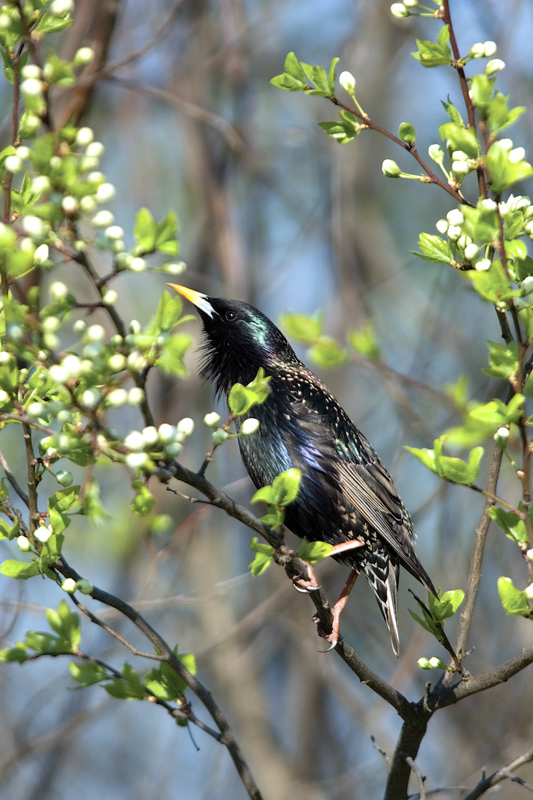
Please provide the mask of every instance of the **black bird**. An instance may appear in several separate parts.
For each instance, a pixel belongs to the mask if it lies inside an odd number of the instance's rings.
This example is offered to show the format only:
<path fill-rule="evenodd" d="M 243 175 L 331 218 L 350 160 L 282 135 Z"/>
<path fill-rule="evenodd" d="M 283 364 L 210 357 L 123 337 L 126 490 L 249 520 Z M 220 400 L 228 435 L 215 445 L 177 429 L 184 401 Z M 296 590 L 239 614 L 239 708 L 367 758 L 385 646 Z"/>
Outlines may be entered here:
<path fill-rule="evenodd" d="M 310 541 L 322 540 L 336 546 L 353 540 L 356 547 L 333 556 L 353 569 L 335 608 L 333 632 L 328 639 L 334 647 L 338 638 L 339 616 L 358 574 L 364 572 L 372 588 L 389 629 L 393 651 L 398 655 L 397 591 L 401 564 L 434 595 L 436 590 L 412 548 L 415 535 L 412 521 L 398 494 L 390 476 L 376 452 L 323 383 L 299 360 L 281 331 L 260 311 L 244 302 L 210 297 L 182 286 L 168 284 L 197 307 L 204 327 L 204 359 L 201 369 L 202 377 L 214 383 L 217 395 L 227 395 L 235 382 L 246 384 L 254 379 L 260 366 L 270 378 L 270 394 L 266 401 L 249 412 L 261 422 L 258 433 L 238 439 L 243 463 L 257 488 L 270 484 L 279 473 L 294 466 L 303 474 L 297 499 L 286 508 L 285 523 L 297 535 Z M 236 423 L 238 427 L 245 417 L 238 417 Z"/>

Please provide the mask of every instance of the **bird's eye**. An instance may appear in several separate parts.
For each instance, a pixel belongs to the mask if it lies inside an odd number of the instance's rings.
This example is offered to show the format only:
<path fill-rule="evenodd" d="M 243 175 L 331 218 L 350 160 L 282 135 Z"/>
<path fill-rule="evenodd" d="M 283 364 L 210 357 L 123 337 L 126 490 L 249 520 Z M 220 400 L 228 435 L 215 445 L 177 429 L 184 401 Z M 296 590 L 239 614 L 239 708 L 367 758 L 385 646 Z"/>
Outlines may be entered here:
<path fill-rule="evenodd" d="M 233 311 L 227 311 L 225 315 L 225 320 L 227 321 L 231 321 L 235 320 L 236 316 L 236 313 Z"/>

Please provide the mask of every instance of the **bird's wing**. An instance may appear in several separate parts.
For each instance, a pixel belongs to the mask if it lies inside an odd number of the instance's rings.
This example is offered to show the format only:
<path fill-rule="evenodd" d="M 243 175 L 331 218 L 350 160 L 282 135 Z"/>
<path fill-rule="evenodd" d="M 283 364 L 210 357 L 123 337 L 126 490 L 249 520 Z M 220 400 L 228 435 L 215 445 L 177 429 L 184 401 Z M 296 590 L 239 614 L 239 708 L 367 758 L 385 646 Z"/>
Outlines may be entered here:
<path fill-rule="evenodd" d="M 433 584 L 415 554 L 405 524 L 406 512 L 387 472 L 381 465 L 374 461 L 366 465 L 340 460 L 336 465 L 339 476 L 341 491 L 354 507 L 398 556 L 407 569 L 431 591 L 434 592 Z"/>

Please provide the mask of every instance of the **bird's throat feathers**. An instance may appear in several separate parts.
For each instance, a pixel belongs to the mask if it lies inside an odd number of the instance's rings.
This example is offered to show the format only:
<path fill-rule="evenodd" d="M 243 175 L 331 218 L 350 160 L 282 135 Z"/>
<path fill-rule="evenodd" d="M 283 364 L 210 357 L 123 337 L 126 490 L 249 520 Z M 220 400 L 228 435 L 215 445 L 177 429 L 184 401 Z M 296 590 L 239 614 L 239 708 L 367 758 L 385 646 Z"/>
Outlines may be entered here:
<path fill-rule="evenodd" d="M 211 299 L 214 314 L 208 315 L 199 309 L 204 328 L 203 361 L 201 368 L 201 375 L 205 380 L 213 381 L 217 395 L 227 395 L 235 383 L 247 384 L 255 378 L 260 367 L 268 373 L 275 368 L 276 363 L 298 362 L 296 355 L 281 332 L 269 319 L 256 309 L 243 303 L 232 303 L 232 301 Z"/>

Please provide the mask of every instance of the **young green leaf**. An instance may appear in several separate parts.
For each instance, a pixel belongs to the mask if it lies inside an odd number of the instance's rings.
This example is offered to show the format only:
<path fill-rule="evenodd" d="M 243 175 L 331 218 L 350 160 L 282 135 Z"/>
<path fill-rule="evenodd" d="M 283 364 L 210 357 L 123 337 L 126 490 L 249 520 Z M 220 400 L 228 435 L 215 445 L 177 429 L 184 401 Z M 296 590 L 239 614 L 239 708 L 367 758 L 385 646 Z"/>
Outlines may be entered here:
<path fill-rule="evenodd" d="M 503 607 L 508 615 L 516 615 L 529 616 L 532 611 L 531 607 L 528 602 L 526 591 L 517 589 L 510 578 L 501 576 L 498 580 L 498 591 Z"/>
<path fill-rule="evenodd" d="M 333 548 L 333 546 L 325 542 L 317 541 L 310 542 L 304 539 L 301 544 L 296 553 L 297 556 L 311 564 L 313 564 L 327 557 Z"/>

